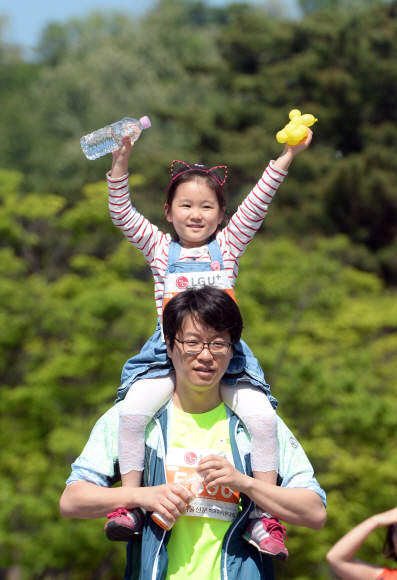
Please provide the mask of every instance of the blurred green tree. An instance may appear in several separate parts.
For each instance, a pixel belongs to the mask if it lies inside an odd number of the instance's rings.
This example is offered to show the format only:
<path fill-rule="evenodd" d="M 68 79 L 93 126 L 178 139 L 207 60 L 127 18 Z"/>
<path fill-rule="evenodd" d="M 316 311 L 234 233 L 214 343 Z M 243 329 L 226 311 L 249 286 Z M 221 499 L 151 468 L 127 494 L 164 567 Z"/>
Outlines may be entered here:
<path fill-rule="evenodd" d="M 380 1 L 378 0 L 299 0 L 299 4 L 305 14 L 310 13 L 321 11 L 325 9 L 334 9 L 338 10 L 343 9 L 351 10 L 352 9 L 363 8 Z"/>
<path fill-rule="evenodd" d="M 18 47 L 5 43 L 2 39 L 7 23 L 0 18 L 0 149 L 1 167 L 10 168 L 18 168 L 18 164 L 24 163 L 32 144 L 28 137 L 32 122 L 29 115 L 29 90 L 33 82 L 37 80 L 41 67 L 39 63 L 26 63 L 21 56 L 21 51 Z"/>
<path fill-rule="evenodd" d="M 353 524 L 395 503 L 395 448 L 397 324 L 395 290 L 385 288 L 377 274 L 393 285 L 397 282 L 396 235 L 397 191 L 395 149 L 397 143 L 396 42 L 397 1 L 343 10 L 336 7 L 310 14 L 297 23 L 272 19 L 259 7 L 234 5 L 217 10 L 192 0 L 164 0 L 143 20 L 94 15 L 87 19 L 49 27 L 43 36 L 36 63 L 24 63 L 16 49 L 0 43 L 0 262 L 0 437 L 2 446 L 0 524 L 0 576 L 6 577 L 14 565 L 18 580 L 119 578 L 124 563 L 123 547 L 105 541 L 101 522 L 61 520 L 57 505 L 70 464 L 81 450 L 95 420 L 112 402 L 123 362 L 147 340 L 156 319 L 151 274 L 140 256 L 110 223 L 103 175 L 110 165 L 110 156 L 91 163 L 84 158 L 78 143 L 82 135 L 127 115 L 150 114 L 153 126 L 138 141 L 131 158 L 133 203 L 150 219 L 162 225 L 162 199 L 172 158 L 229 166 L 230 206 L 235 207 L 262 172 L 268 160 L 281 152 L 274 135 L 286 122 L 289 110 L 296 107 L 319 117 L 312 148 L 296 159 L 266 219 L 266 234 L 259 234 L 244 256 L 236 293 L 245 318 L 244 337 L 258 356 L 280 405 L 279 410 L 307 450 L 329 499 L 329 520 L 319 543 L 317 533 L 291 527 L 291 560 L 278 570 L 278 577 L 325 580 L 330 575 L 323 554 Z M 363 546 L 361 557 L 375 562 L 381 531 Z"/>
<path fill-rule="evenodd" d="M 0 227 L 3 243 L 0 252 L 0 377 L 0 443 L 2 447 L 0 525 L 0 571 L 16 566 L 21 579 L 60 578 L 119 578 L 124 564 L 124 547 L 105 541 L 102 521 L 68 521 L 59 517 L 58 502 L 72 462 L 80 452 L 97 417 L 113 403 L 122 364 L 133 353 L 139 351 L 155 325 L 156 315 L 153 300 L 153 282 L 143 258 L 109 222 L 105 182 L 86 186 L 79 202 L 70 207 L 62 196 L 21 194 L 22 174 L 2 171 L 0 175 Z M 302 442 L 329 497 L 329 521 L 319 544 L 317 533 L 289 526 L 289 547 L 294 556 L 278 572 L 278 578 L 329 578 L 323 555 L 348 527 L 371 513 L 388 507 L 394 500 L 396 480 L 395 464 L 397 311 L 395 293 L 385 289 L 377 277 L 340 263 L 349 243 L 347 237 L 320 238 L 306 251 L 284 237 L 270 243 L 259 234 L 244 255 L 236 293 L 245 321 L 244 338 L 257 355 L 280 403 L 279 412 Z M 370 543 L 362 549 L 362 557 L 374 560 Z M 62 274 L 57 263 L 64 262 Z M 372 493 L 375 486 L 382 494 Z"/>
<path fill-rule="evenodd" d="M 397 2 L 389 2 L 349 11 L 330 10 L 317 13 L 296 23 L 270 21 L 256 13 L 240 8 L 234 8 L 234 18 L 221 30 L 219 38 L 220 48 L 228 67 L 224 89 L 230 92 L 229 106 L 219 120 L 221 127 L 226 125 L 229 131 L 225 139 L 225 154 L 239 168 L 238 181 L 233 183 L 235 192 L 248 180 L 253 181 L 260 157 L 268 155 L 274 158 L 279 152 L 273 135 L 286 124 L 288 111 L 297 107 L 304 112 L 313 112 L 321 121 L 314 126 L 314 142 L 308 153 L 298 157 L 290 171 L 291 175 L 278 196 L 277 205 L 266 228 L 273 235 L 291 235 L 298 241 L 322 234 L 333 235 L 338 232 L 347 234 L 352 242 L 347 251 L 346 260 L 365 270 L 375 270 L 390 282 L 394 282 L 396 268 L 394 247 L 397 200 L 394 153 L 397 136 L 396 65 L 396 24 Z M 233 135 L 230 129 L 230 119 L 236 119 Z M 236 113 L 235 118 L 229 115 L 234 106 Z"/>
<path fill-rule="evenodd" d="M 1 170 L 0 175 L 0 229 L 3 241 L 0 258 L 0 372 L 1 444 L 2 448 L 0 530 L 0 570 L 18 564 L 22 578 L 43 578 L 53 574 L 69 574 L 74 578 L 87 578 L 96 574 L 106 578 L 122 566 L 121 547 L 106 545 L 104 550 L 96 551 L 95 546 L 102 538 L 101 526 L 91 522 L 68 522 L 60 517 L 58 503 L 71 463 L 81 450 L 87 434 L 98 416 L 112 404 L 122 367 L 131 352 L 140 350 L 147 336 L 147 326 L 155 326 L 156 315 L 152 304 L 151 285 L 137 280 L 144 264 L 131 259 L 130 249 L 112 225 L 113 243 L 102 246 L 108 225 L 106 184 L 86 186 L 82 202 L 70 209 L 65 209 L 66 200 L 59 196 L 30 194 L 22 196 L 18 188 L 23 176 Z M 57 261 L 65 261 L 66 272 L 59 276 Z"/>

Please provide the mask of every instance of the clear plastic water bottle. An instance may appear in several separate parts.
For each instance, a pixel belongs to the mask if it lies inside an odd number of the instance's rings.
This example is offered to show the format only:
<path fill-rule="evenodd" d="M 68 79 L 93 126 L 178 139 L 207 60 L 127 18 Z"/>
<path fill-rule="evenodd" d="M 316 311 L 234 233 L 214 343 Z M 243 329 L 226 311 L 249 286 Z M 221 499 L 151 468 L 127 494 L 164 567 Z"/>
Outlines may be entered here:
<path fill-rule="evenodd" d="M 148 117 L 144 116 L 138 120 L 126 117 L 122 120 L 93 132 L 81 138 L 80 142 L 83 151 L 87 158 L 92 160 L 109 153 L 121 147 L 123 138 L 126 134 L 130 135 L 132 141 L 136 141 L 139 137 L 143 129 L 149 128 L 151 123 Z"/>

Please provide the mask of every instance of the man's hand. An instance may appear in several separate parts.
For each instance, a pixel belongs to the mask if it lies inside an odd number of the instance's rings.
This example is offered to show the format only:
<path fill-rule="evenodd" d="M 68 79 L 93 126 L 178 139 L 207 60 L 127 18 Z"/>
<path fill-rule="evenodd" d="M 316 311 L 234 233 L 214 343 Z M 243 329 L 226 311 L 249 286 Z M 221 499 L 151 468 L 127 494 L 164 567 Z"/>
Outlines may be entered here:
<path fill-rule="evenodd" d="M 186 510 L 187 505 L 190 503 L 190 496 L 188 491 L 183 487 L 177 484 L 168 483 L 157 486 L 139 488 L 138 495 L 139 505 L 146 510 L 156 512 L 163 516 L 169 523 L 174 523 Z"/>
<path fill-rule="evenodd" d="M 214 455 L 208 455 L 201 460 L 196 470 L 198 474 L 202 476 L 207 487 L 213 488 L 218 485 L 227 487 L 233 491 L 241 491 L 244 486 L 244 481 L 247 476 L 244 475 L 237 470 L 227 459 Z"/>

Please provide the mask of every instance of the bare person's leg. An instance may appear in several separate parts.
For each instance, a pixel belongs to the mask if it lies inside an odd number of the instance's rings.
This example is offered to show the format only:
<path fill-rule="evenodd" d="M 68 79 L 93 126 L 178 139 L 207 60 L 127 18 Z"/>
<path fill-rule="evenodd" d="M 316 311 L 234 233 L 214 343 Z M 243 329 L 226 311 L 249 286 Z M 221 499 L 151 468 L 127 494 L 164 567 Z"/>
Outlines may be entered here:
<path fill-rule="evenodd" d="M 234 387 L 228 387 L 221 383 L 220 393 L 223 400 L 245 424 L 251 436 L 251 464 L 254 478 L 265 483 L 273 485 L 277 485 L 278 460 L 277 416 L 266 394 L 259 388 L 248 382 L 240 382 Z M 243 536 L 248 541 L 253 544 L 261 551 L 284 561 L 289 555 L 284 543 L 285 528 L 271 514 L 263 512 L 260 508 L 256 508 L 250 517 L 250 522 Z"/>
<path fill-rule="evenodd" d="M 145 433 L 146 427 L 154 415 L 167 401 L 173 394 L 175 387 L 175 374 L 170 372 L 167 376 L 140 380 L 135 382 L 128 391 L 121 407 L 118 443 L 118 454 L 122 485 L 130 487 L 141 487 L 145 455 Z M 105 527 L 106 534 L 109 539 L 125 541 L 132 539 L 134 533 L 142 528 L 143 522 L 143 515 L 140 509 L 130 511 L 121 506 L 118 510 L 108 515 L 108 521 Z"/>
<path fill-rule="evenodd" d="M 143 470 L 131 470 L 130 472 L 125 474 L 121 474 L 121 478 L 122 486 L 133 487 L 140 487 L 142 483 L 142 476 Z"/>
<path fill-rule="evenodd" d="M 277 480 L 278 458 L 277 416 L 266 394 L 259 388 L 248 382 L 238 382 L 235 387 L 229 387 L 221 383 L 220 393 L 223 400 L 244 423 L 251 435 L 251 463 L 255 478 L 268 483 L 276 484 Z"/>
<path fill-rule="evenodd" d="M 141 485 L 141 478 L 144 467 L 145 447 L 145 433 L 146 427 L 154 415 L 168 400 L 173 394 L 175 387 L 175 373 L 170 373 L 165 376 L 139 380 L 130 387 L 122 404 L 120 415 L 118 446 L 118 456 L 123 485 L 137 487 Z"/>
<path fill-rule="evenodd" d="M 258 471 L 253 471 L 253 474 L 254 478 L 258 480 L 268 484 L 275 485 L 277 484 L 277 471 L 273 470 L 271 471 L 264 472 Z"/>

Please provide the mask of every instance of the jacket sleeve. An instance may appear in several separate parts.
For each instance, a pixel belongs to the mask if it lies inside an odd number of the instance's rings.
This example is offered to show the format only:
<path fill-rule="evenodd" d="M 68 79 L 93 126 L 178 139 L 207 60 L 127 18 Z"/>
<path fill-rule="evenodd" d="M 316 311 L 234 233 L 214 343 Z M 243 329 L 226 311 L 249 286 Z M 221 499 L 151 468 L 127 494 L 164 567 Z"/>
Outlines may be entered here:
<path fill-rule="evenodd" d="M 281 419 L 277 416 L 277 422 L 279 449 L 279 474 L 282 479 L 281 487 L 304 488 L 310 489 L 319 495 L 326 508 L 326 495 L 314 476 L 313 468 L 302 447 L 292 433 Z"/>
<path fill-rule="evenodd" d="M 98 420 L 92 431 L 88 441 L 81 454 L 72 465 L 72 472 L 66 483 L 67 484 L 77 481 L 85 481 L 106 487 L 109 487 L 120 480 L 118 461 L 118 437 L 119 413 L 120 403 L 113 407 Z"/>

